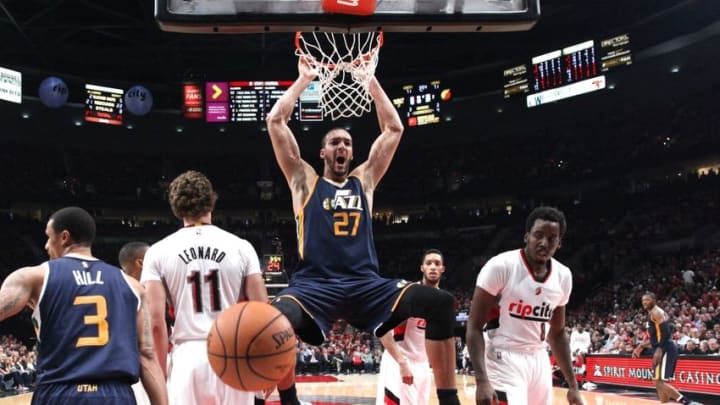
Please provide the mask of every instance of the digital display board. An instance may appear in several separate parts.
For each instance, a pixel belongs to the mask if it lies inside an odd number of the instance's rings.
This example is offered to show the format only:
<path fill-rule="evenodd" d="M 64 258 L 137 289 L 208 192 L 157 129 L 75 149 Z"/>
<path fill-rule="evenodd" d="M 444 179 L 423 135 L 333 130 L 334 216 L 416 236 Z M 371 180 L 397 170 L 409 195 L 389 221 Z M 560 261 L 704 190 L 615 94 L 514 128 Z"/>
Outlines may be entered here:
<path fill-rule="evenodd" d="M 232 81 L 228 82 L 206 82 L 206 94 L 205 116 L 207 122 L 253 122 L 264 121 L 268 113 L 275 103 L 293 83 L 293 81 Z M 301 95 L 296 103 L 293 119 L 303 121 L 322 121 L 322 114 L 320 102 L 320 83 L 316 81 L 311 83 Z"/>
<path fill-rule="evenodd" d="M 22 73 L 17 71 L 0 67 L 0 100 L 3 100 L 20 104 L 22 101 Z"/>
<path fill-rule="evenodd" d="M 183 105 L 182 109 L 184 118 L 189 119 L 200 119 L 204 116 L 203 109 L 203 93 L 199 84 L 188 83 L 183 85 Z"/>
<path fill-rule="evenodd" d="M 632 64 L 632 57 L 630 47 L 630 38 L 628 34 L 622 34 L 600 41 L 589 40 L 533 57 L 530 64 L 522 64 L 503 70 L 504 85 L 503 90 L 503 97 L 507 99 L 518 94 L 525 95 L 527 106 L 532 107 L 599 90 L 606 88 L 608 78 L 603 74 L 619 66 L 627 66 Z"/>
<path fill-rule="evenodd" d="M 532 58 L 532 91 L 537 92 L 560 86 L 563 84 L 563 77 L 561 64 L 562 58 L 562 52 L 557 50 Z"/>
<path fill-rule="evenodd" d="M 439 123 L 441 119 L 442 106 L 452 98 L 451 90 L 447 88 L 443 89 L 439 80 L 435 80 L 427 83 L 403 85 L 402 89 L 403 95 L 392 100 L 394 104 L 405 118 L 407 126 L 412 127 Z"/>
<path fill-rule="evenodd" d="M 562 50 L 562 54 L 564 59 L 564 70 L 565 72 L 564 79 L 567 84 L 574 83 L 589 78 L 597 76 L 598 72 L 598 68 L 595 53 L 594 41 L 591 40 L 571 46 L 567 47 Z"/>
<path fill-rule="evenodd" d="M 301 121 L 322 121 L 323 119 L 321 99 L 321 87 L 319 81 L 312 81 L 300 96 L 296 108 L 296 118 Z"/>
<path fill-rule="evenodd" d="M 122 125 L 124 108 L 123 103 L 123 95 L 124 91 L 120 89 L 91 84 L 86 84 L 86 98 L 85 121 L 114 125 Z"/>
<path fill-rule="evenodd" d="M 278 254 L 264 254 L 263 257 L 263 271 L 272 273 L 279 272 L 283 271 L 283 256 Z"/>
<path fill-rule="evenodd" d="M 529 84 L 527 66 L 525 65 L 519 65 L 503 70 L 504 83 L 503 94 L 504 98 L 509 98 L 514 95 L 521 94 L 525 94 L 530 91 Z"/>
<path fill-rule="evenodd" d="M 207 82 L 205 88 L 206 107 L 205 114 L 206 122 L 228 122 L 230 114 L 229 106 L 228 102 L 229 98 L 227 82 Z"/>
<path fill-rule="evenodd" d="M 598 76 L 599 71 L 594 41 L 589 40 L 532 58 L 533 69 L 532 74 L 532 89 L 535 93 L 525 97 L 528 108 L 603 89 L 607 86 L 605 76 Z"/>
<path fill-rule="evenodd" d="M 632 56 L 630 46 L 630 39 L 629 34 L 623 34 L 600 41 L 600 49 L 601 71 L 605 72 L 613 68 L 620 66 L 628 66 L 632 64 Z"/>

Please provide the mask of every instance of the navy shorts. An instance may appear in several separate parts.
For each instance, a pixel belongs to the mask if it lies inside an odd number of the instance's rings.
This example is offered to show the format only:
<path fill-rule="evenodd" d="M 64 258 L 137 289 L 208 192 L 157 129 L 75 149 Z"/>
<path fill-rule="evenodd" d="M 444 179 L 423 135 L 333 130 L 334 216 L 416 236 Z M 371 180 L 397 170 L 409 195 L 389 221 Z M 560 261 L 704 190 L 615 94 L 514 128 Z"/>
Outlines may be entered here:
<path fill-rule="evenodd" d="M 653 364 L 653 380 L 658 380 L 667 381 L 673 379 L 678 356 L 678 351 L 674 343 L 670 342 L 662 347 L 663 352 L 663 356 L 658 364 Z"/>
<path fill-rule="evenodd" d="M 67 404 L 80 405 L 94 405 L 98 404 L 109 405 L 136 405 L 135 397 L 130 384 L 117 382 L 107 382 L 103 383 L 75 383 L 53 384 L 39 384 L 33 394 L 31 405 L 63 405 Z"/>
<path fill-rule="evenodd" d="M 332 327 L 334 322 L 340 319 L 345 320 L 356 328 L 374 333 L 377 328 L 390 318 L 393 309 L 405 288 L 412 284 L 405 280 L 380 278 L 379 276 L 359 279 L 327 279 L 303 278 L 296 280 L 287 288 L 279 292 L 275 300 L 286 299 L 292 299 L 297 302 L 308 315 L 313 318 L 324 340 Z M 317 342 L 317 331 L 297 330 L 296 332 L 305 342 Z"/>

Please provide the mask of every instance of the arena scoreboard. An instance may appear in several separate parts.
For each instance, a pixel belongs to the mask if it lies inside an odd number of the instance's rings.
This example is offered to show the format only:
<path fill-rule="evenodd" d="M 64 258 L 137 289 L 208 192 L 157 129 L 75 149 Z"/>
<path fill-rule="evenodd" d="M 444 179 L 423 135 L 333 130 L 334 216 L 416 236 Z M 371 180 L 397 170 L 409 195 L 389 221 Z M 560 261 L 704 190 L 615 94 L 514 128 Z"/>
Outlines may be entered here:
<path fill-rule="evenodd" d="M 279 272 L 283 271 L 283 255 L 277 254 L 265 254 L 263 257 L 263 271 L 272 273 Z"/>
<path fill-rule="evenodd" d="M 270 299 L 274 298 L 280 291 L 288 286 L 288 277 L 283 267 L 283 255 L 279 254 L 263 254 L 262 266 L 263 276 L 267 290 Z"/>
<path fill-rule="evenodd" d="M 206 82 L 205 87 L 205 117 L 207 122 L 255 122 L 264 121 L 275 103 L 293 83 L 293 81 L 231 81 L 227 82 Z M 296 103 L 293 118 L 300 121 L 322 121 L 322 114 L 319 82 L 314 81 L 301 95 Z"/>
<path fill-rule="evenodd" d="M 452 91 L 448 88 L 442 88 L 440 80 L 434 80 L 424 83 L 403 85 L 402 90 L 402 95 L 393 99 L 392 101 L 406 122 L 407 126 L 412 127 L 441 123 L 441 114 L 445 108 L 446 103 L 452 99 Z"/>
<path fill-rule="evenodd" d="M 122 125 L 123 121 L 123 110 L 124 112 L 123 99 L 124 91 L 120 89 L 91 84 L 86 84 L 86 97 L 84 117 L 85 121 L 114 125 Z"/>
<path fill-rule="evenodd" d="M 551 51 L 531 58 L 530 64 L 522 64 L 508 68 L 503 71 L 504 82 L 503 95 L 505 99 L 524 94 L 528 108 L 607 88 L 607 81 L 605 73 L 617 67 L 632 65 L 629 34 L 623 34 L 599 41 L 589 40 Z"/>

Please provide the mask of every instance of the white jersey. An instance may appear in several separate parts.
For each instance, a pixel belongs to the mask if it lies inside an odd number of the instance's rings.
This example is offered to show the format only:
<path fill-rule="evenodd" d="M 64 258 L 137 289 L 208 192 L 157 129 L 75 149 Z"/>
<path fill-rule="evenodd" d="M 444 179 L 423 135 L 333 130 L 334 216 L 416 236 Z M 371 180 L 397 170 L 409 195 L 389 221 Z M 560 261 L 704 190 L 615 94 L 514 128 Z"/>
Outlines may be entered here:
<path fill-rule="evenodd" d="M 425 335 L 426 323 L 425 319 L 411 317 L 397 327 L 393 329 L 393 336 L 397 343 L 403 350 L 407 358 L 416 362 L 428 362 L 425 346 Z"/>
<path fill-rule="evenodd" d="M 175 310 L 176 317 L 171 339 L 173 343 L 177 344 L 192 340 L 206 340 L 208 332 L 220 312 L 243 299 L 244 278 L 252 274 L 261 274 L 258 256 L 250 243 L 213 225 L 184 227 L 148 248 L 144 259 L 141 281 L 162 281 L 166 288 L 169 300 Z"/>
<path fill-rule="evenodd" d="M 425 319 L 411 317 L 393 329 L 393 337 L 406 356 L 413 376 L 413 385 L 401 383 L 400 367 L 394 358 L 386 350 L 382 355 L 380 367 L 380 373 L 375 405 L 427 405 L 429 400 L 432 377 L 425 347 L 425 335 L 426 323 Z"/>
<path fill-rule="evenodd" d="M 546 339 L 549 322 L 556 307 L 565 306 L 569 299 L 572 288 L 572 275 L 569 268 L 554 259 L 550 261 L 547 275 L 544 280 L 535 280 L 526 261 L 523 248 L 499 254 L 488 261 L 478 275 L 476 285 L 494 296 L 499 296 L 499 327 L 488 330 L 489 344 L 494 348 L 521 351 L 545 350 L 547 346 Z"/>

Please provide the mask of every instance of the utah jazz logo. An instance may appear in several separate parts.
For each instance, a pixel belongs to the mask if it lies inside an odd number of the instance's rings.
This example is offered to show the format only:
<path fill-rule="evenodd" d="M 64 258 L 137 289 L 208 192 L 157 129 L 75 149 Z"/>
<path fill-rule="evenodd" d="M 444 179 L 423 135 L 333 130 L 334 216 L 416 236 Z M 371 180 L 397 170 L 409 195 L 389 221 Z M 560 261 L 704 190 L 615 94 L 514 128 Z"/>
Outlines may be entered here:
<path fill-rule="evenodd" d="M 323 209 L 330 211 L 335 211 L 333 214 L 333 231 L 334 235 L 343 237 L 348 236 L 356 236 L 358 231 L 362 216 L 361 213 L 363 210 L 361 196 L 351 194 L 353 190 L 337 190 L 334 197 L 323 200 Z"/>
<path fill-rule="evenodd" d="M 362 211 L 362 201 L 360 195 L 352 195 L 352 190 L 337 190 L 333 199 L 327 198 L 323 201 L 323 208 L 326 210 L 357 210 Z"/>

